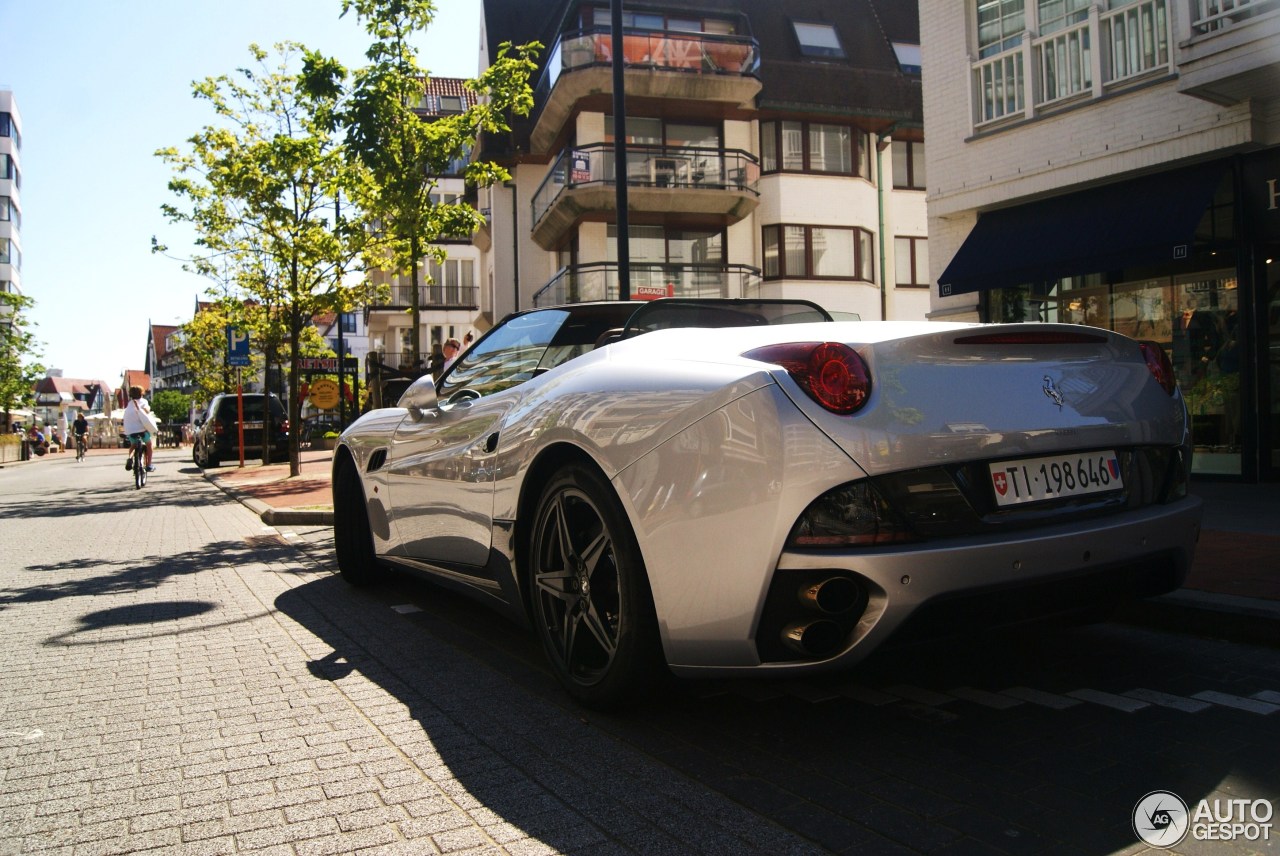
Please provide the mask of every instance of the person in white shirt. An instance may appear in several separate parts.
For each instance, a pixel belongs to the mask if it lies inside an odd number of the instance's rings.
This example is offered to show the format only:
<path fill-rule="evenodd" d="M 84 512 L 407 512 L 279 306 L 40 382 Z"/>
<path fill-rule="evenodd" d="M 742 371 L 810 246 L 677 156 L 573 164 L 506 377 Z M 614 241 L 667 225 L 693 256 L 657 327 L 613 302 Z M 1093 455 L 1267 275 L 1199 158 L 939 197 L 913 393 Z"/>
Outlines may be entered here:
<path fill-rule="evenodd" d="M 134 385 L 129 388 L 129 400 L 124 410 L 122 427 L 125 434 L 131 438 L 141 440 L 144 445 L 144 462 L 148 472 L 154 471 L 152 464 L 152 441 L 150 429 L 142 414 L 151 412 L 147 399 L 143 397 L 141 386 Z M 132 453 L 126 459 L 125 469 L 132 469 Z"/>
<path fill-rule="evenodd" d="M 447 371 L 460 354 L 462 346 L 461 342 L 457 338 L 451 337 L 444 342 L 442 350 L 445 360 L 442 372 Z"/>

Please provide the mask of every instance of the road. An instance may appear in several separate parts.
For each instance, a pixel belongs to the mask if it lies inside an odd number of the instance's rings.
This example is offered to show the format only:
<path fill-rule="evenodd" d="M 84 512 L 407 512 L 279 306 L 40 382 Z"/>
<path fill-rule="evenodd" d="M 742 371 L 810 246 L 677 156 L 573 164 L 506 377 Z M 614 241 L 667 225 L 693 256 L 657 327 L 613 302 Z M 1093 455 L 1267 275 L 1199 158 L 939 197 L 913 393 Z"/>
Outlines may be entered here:
<path fill-rule="evenodd" d="M 158 452 L 158 471 L 143 491 L 132 490 L 119 455 L 61 456 L 0 470 L 0 637 L 7 665 L 0 677 L 0 853 L 709 853 L 1123 853 L 1144 851 L 1132 828 L 1134 807 L 1150 791 L 1172 791 L 1194 809 L 1200 799 L 1271 801 L 1280 799 L 1280 659 L 1273 650 L 1108 624 L 884 652 L 853 673 L 821 680 L 673 682 L 640 709 L 608 716 L 578 710 L 560 693 L 529 633 L 468 600 L 407 576 L 368 591 L 351 590 L 333 572 L 331 532 L 317 527 L 270 528 L 208 483 L 179 452 Z M 1280 818 L 1269 840 L 1183 841 L 1173 853 L 1279 853 Z"/>

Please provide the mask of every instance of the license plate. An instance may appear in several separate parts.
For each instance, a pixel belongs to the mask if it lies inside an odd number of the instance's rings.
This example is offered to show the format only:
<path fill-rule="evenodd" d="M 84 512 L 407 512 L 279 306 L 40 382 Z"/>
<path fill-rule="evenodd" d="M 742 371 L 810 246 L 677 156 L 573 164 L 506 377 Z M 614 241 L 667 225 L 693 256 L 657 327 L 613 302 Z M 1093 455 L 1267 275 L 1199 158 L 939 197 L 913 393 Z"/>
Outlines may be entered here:
<path fill-rule="evenodd" d="M 1084 453 L 1077 453 L 991 463 L 989 469 L 997 505 L 1002 507 L 1037 502 L 1066 497 L 1108 492 L 1123 488 L 1120 463 L 1114 451 L 1107 450 Z"/>
<path fill-rule="evenodd" d="M 263 428 L 263 421 L 247 421 L 243 423 L 244 429 L 249 430 L 255 429 L 259 429 L 259 430 Z"/>

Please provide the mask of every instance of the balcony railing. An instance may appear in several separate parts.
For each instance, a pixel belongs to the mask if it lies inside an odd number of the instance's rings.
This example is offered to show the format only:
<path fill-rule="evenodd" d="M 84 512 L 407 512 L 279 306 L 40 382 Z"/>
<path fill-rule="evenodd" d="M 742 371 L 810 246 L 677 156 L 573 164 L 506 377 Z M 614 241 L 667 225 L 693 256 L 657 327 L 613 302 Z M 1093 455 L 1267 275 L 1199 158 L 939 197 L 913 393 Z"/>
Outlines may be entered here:
<path fill-rule="evenodd" d="M 991 57 L 985 57 L 971 64 L 975 128 L 1014 118 L 1028 118 L 1038 110 L 1080 98 L 1099 98 L 1109 90 L 1148 75 L 1171 70 L 1171 24 L 1167 0 L 1144 0 L 1106 11 L 1091 5 L 1084 19 L 1041 36 L 1029 31 L 1014 47 Z M 1202 3 L 1241 3 L 1247 0 L 1193 0 Z"/>
<path fill-rule="evenodd" d="M 370 351 L 366 358 L 368 370 L 372 375 L 374 366 L 379 366 L 383 369 L 389 369 L 404 373 L 420 373 L 430 370 L 431 353 L 427 352 L 416 354 L 411 350 L 407 349 L 399 351 Z"/>
<path fill-rule="evenodd" d="M 1280 4 L 1275 0 L 1192 0 L 1192 31 L 1197 34 L 1204 34 L 1224 28 L 1260 13 L 1280 8 Z"/>
<path fill-rule="evenodd" d="M 626 154 L 626 175 L 629 186 L 664 188 L 674 187 L 745 190 L 756 194 L 760 172 L 759 165 L 755 157 L 743 151 L 693 147 L 679 148 L 660 146 L 628 146 Z M 532 221 L 535 225 L 555 203 L 556 199 L 568 189 L 591 184 L 614 184 L 617 178 L 616 157 L 611 144 L 596 144 L 562 152 L 535 194 L 531 204 Z"/>
<path fill-rule="evenodd" d="M 623 61 L 625 66 L 678 72 L 741 75 L 754 75 L 759 67 L 759 46 L 749 37 L 686 32 L 627 29 L 623 33 Z M 552 48 L 546 67 L 535 90 L 535 98 L 540 104 L 554 87 L 561 73 L 597 65 L 610 67 L 612 60 L 612 32 L 607 28 L 591 28 L 563 33 Z"/>
<path fill-rule="evenodd" d="M 758 268 L 744 265 L 723 265 L 669 264 L 634 262 L 629 265 L 630 294 L 632 300 L 648 300 L 664 297 L 699 298 L 741 296 L 760 278 Z M 534 307 L 538 307 L 590 301 L 619 299 L 619 270 L 616 262 L 584 264 L 563 269 L 533 296 Z"/>
<path fill-rule="evenodd" d="M 479 290 L 477 286 L 433 285 L 419 285 L 419 308 L 459 308 L 474 309 L 479 306 Z M 412 285 L 391 285 L 387 296 L 375 300 L 369 307 L 373 309 L 399 309 L 411 307 Z"/>

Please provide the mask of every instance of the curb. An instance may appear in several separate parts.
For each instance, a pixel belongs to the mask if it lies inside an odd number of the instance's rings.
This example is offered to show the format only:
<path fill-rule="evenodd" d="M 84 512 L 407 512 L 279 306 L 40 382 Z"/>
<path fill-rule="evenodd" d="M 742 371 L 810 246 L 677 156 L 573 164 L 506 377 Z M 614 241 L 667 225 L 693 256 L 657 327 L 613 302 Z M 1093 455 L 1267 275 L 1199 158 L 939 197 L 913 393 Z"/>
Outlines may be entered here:
<path fill-rule="evenodd" d="M 1181 589 L 1171 593 L 1127 604 L 1114 615 L 1113 619 L 1123 623 L 1247 644 L 1280 647 L 1280 602 L 1186 589 Z"/>
<path fill-rule="evenodd" d="M 332 525 L 334 517 L 333 510 L 304 510 L 285 507 L 274 507 L 235 488 L 225 484 L 215 476 L 202 470 L 203 477 L 226 494 L 254 512 L 262 522 L 268 525 Z"/>

